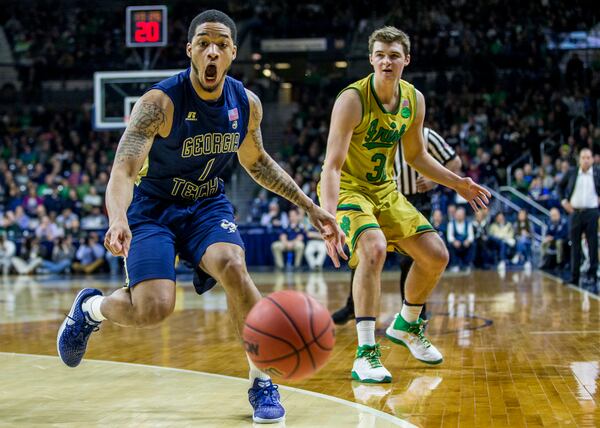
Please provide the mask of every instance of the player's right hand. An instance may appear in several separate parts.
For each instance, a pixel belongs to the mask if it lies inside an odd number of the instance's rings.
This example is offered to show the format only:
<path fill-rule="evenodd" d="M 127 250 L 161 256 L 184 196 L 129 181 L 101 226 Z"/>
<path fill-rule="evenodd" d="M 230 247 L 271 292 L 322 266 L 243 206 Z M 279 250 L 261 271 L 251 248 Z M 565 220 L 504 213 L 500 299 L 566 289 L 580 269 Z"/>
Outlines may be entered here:
<path fill-rule="evenodd" d="M 340 268 L 340 257 L 345 260 L 348 258 L 344 251 L 345 235 L 337 223 L 335 216 L 326 211 L 318 206 L 313 204 L 312 208 L 307 211 L 307 213 L 311 222 L 320 233 L 325 242 L 326 246 L 327 252 L 333 263 L 336 268 Z"/>
<path fill-rule="evenodd" d="M 111 224 L 104 238 L 104 245 L 108 251 L 110 251 L 113 256 L 120 256 L 127 257 L 131 242 L 132 235 L 130 229 L 126 220 L 117 220 Z"/>

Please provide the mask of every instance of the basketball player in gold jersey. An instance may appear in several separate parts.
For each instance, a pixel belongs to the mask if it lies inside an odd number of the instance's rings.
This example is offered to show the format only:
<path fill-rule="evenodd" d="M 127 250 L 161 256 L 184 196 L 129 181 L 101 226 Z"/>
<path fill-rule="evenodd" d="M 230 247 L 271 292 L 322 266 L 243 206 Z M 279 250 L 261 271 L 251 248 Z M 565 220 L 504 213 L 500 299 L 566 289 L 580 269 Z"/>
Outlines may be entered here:
<path fill-rule="evenodd" d="M 375 343 L 375 324 L 380 302 L 380 278 L 387 251 L 402 251 L 415 260 L 407 278 L 405 299 L 402 308 L 386 331 L 386 335 L 392 342 L 406 346 L 415 358 L 429 364 L 440 364 L 444 358 L 423 333 L 424 322 L 419 316 L 423 304 L 437 283 L 448 262 L 448 253 L 443 242 L 433 228 L 422 214 L 415 209 L 397 189 L 393 167 L 396 152 L 400 143 L 407 163 L 423 175 L 456 191 L 470 203 L 474 210 L 487 206 L 491 193 L 468 178 L 462 178 L 445 168 L 427 153 L 423 135 L 423 124 L 425 113 L 424 96 L 409 83 L 401 79 L 403 69 L 410 63 L 410 41 L 406 34 L 394 27 L 383 27 L 372 33 L 369 39 L 369 58 L 375 72 L 350 85 L 339 94 L 333 108 L 326 153 L 319 190 L 322 207 L 335 216 L 346 235 L 351 254 L 349 262 L 351 268 L 356 268 L 353 286 L 358 342 L 358 347 L 352 371 L 352 379 L 370 383 L 391 382 L 391 373 L 381 364 L 379 344 Z"/>

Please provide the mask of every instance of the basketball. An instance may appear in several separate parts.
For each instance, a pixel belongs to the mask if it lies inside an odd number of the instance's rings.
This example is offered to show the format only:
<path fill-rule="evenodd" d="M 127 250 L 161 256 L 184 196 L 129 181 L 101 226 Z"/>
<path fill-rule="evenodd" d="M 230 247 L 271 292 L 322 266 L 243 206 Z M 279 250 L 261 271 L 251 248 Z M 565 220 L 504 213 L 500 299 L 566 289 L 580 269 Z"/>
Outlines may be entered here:
<path fill-rule="evenodd" d="M 306 379 L 314 374 L 327 363 L 335 343 L 335 334 L 334 325 L 327 309 L 311 297 L 301 292 L 286 290 L 273 293 L 263 298 L 255 305 L 247 316 L 243 332 L 243 341 L 248 354 L 256 366 L 270 375 L 283 379 L 294 380 Z"/>

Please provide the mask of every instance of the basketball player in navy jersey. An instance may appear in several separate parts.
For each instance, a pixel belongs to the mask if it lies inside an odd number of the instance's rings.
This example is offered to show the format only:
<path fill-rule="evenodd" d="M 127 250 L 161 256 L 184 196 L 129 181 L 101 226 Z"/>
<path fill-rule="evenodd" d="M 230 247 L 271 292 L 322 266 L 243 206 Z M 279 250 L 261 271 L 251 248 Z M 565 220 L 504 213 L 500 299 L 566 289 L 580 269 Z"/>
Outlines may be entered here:
<path fill-rule="evenodd" d="M 287 199 L 307 211 L 311 221 L 327 242 L 328 252 L 335 266 L 339 266 L 339 256 L 344 258 L 343 235 L 334 217 L 314 204 L 264 150 L 260 127 L 262 112 L 260 99 L 227 74 L 236 53 L 236 25 L 225 13 L 210 9 L 194 17 L 189 28 L 186 52 L 191 61 L 191 68 L 153 86 L 135 105 L 128 125 L 119 143 L 106 195 L 110 226 L 105 238 L 105 246 L 114 256 L 123 256 L 126 262 L 127 286 L 105 297 L 100 290 L 87 288 L 80 291 L 58 333 L 57 346 L 60 357 L 67 366 L 74 367 L 82 361 L 90 334 L 106 319 L 123 326 L 144 327 L 156 325 L 172 313 L 175 305 L 175 259 L 176 253 L 199 268 L 193 284 L 198 292 L 204 292 L 218 281 L 226 291 L 230 312 L 239 335 L 247 313 L 261 297 L 246 269 L 243 243 L 235 225 L 232 205 L 225 196 L 220 173 L 229 160 L 237 154 L 240 162 L 257 183 Z M 248 392 L 255 422 L 275 422 L 284 419 L 285 411 L 280 403 L 276 385 L 249 360 L 251 386 Z"/>

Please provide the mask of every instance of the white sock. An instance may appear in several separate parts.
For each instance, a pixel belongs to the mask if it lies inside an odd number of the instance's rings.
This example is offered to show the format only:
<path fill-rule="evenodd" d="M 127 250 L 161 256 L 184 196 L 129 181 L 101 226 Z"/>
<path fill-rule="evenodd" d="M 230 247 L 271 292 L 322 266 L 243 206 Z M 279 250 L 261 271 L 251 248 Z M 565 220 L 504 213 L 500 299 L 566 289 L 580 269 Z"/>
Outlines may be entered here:
<path fill-rule="evenodd" d="M 250 368 L 249 373 L 250 388 L 251 387 L 252 388 L 255 379 L 268 380 L 270 379 L 270 376 L 265 373 L 256 367 L 247 354 L 248 363 Z"/>
<path fill-rule="evenodd" d="M 376 321 L 366 320 L 357 322 L 356 326 L 358 337 L 358 346 L 368 345 L 373 346 L 376 344 L 375 339 L 375 327 Z"/>
<path fill-rule="evenodd" d="M 402 317 L 406 322 L 410 323 L 414 323 L 418 320 L 422 310 L 423 305 L 407 305 L 405 301 L 400 312 Z"/>
<path fill-rule="evenodd" d="M 83 302 L 82 307 L 83 311 L 88 313 L 88 314 L 93 321 L 100 322 L 106 319 L 101 312 L 101 306 L 103 299 L 104 301 L 105 296 L 96 295 L 87 299 Z"/>

